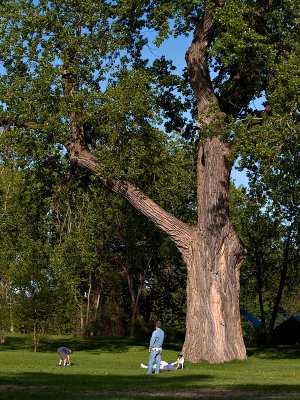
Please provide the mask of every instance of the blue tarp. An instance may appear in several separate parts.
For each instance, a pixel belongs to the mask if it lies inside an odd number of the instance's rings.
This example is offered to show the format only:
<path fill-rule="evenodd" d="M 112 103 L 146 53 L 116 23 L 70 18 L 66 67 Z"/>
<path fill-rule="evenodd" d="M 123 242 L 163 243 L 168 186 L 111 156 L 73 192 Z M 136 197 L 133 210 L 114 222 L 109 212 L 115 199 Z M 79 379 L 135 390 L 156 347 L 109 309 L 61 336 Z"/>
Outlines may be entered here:
<path fill-rule="evenodd" d="M 250 313 L 242 309 L 240 310 L 240 314 L 249 320 L 254 326 L 258 328 L 261 327 L 262 324 L 261 323 L 257 318 Z"/>

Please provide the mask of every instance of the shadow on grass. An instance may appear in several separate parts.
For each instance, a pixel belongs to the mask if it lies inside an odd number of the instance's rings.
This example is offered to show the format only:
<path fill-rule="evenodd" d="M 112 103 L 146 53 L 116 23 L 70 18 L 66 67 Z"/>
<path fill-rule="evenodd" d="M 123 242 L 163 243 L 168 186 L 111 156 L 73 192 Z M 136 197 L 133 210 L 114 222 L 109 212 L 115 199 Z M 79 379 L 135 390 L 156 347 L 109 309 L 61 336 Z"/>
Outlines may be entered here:
<path fill-rule="evenodd" d="M 247 349 L 247 353 L 248 357 L 250 357 L 255 356 L 256 358 L 263 359 L 275 360 L 278 359 L 299 359 L 300 357 L 300 347 L 282 347 L 268 346 L 270 347 L 264 346 L 259 346 L 261 347 L 257 347 L 249 348 Z"/>
<path fill-rule="evenodd" d="M 165 372 L 158 376 L 136 375 L 132 376 L 116 375 L 77 375 L 30 373 L 15 374 L 11 376 L 0 376 L 0 400 L 28 400 L 32 399 L 55 400 L 61 400 L 66 398 L 74 400 L 84 399 L 93 400 L 97 399 L 118 400 L 124 399 L 149 400 L 153 398 L 168 399 L 179 398 L 183 400 L 199 398 L 212 399 L 261 399 L 281 399 L 300 400 L 300 385 L 286 385 L 282 384 L 270 385 L 258 384 L 238 385 L 230 384 L 220 387 L 210 384 L 214 379 L 213 375 L 195 374 L 182 374 Z"/>
<path fill-rule="evenodd" d="M 91 352 L 96 351 L 118 353 L 125 352 L 134 346 L 147 349 L 149 344 L 149 338 L 108 337 L 83 337 L 79 336 L 69 337 L 47 336 L 41 336 L 39 339 L 38 352 L 56 352 L 57 348 L 63 345 L 74 349 L 76 352 L 83 351 Z M 261 346 L 257 347 L 252 347 L 247 349 L 248 358 L 255 357 L 261 359 L 267 359 L 271 360 L 282 359 L 300 359 L 300 347 L 274 347 Z M 5 337 L 5 343 L 0 346 L 0 351 L 11 350 L 26 350 L 33 351 L 33 339 L 32 335 L 24 334 L 22 335 L 13 335 Z M 164 348 L 166 350 L 172 350 L 180 353 L 182 344 L 166 342 Z"/>
<path fill-rule="evenodd" d="M 87 351 L 89 352 L 96 351 L 118 353 L 125 352 L 134 346 L 141 347 L 147 349 L 149 345 L 149 338 L 139 338 L 117 337 L 83 337 L 79 336 L 71 337 L 59 337 L 43 336 L 39 338 L 38 347 L 38 352 L 56 352 L 56 349 L 61 346 L 67 346 L 77 351 Z M 4 344 L 0 345 L 0 351 L 11 350 L 26 350 L 33 351 L 33 339 L 32 335 L 21 335 L 15 336 L 6 336 Z M 181 352 L 181 344 L 171 343 L 165 343 L 164 349 L 173 350 L 177 352 Z"/>
<path fill-rule="evenodd" d="M 97 350 L 113 352 L 115 353 L 122 352 L 133 346 L 147 346 L 146 342 L 141 340 L 134 340 L 129 338 L 119 337 L 98 337 L 94 338 L 84 337 L 48 337 L 40 337 L 38 344 L 38 352 L 51 352 L 56 351 L 57 348 L 61 346 L 65 346 L 81 351 Z M 17 336 L 7 337 L 4 344 L 0 346 L 1 351 L 10 350 L 33 350 L 33 338 L 29 335 L 25 335 L 21 336 Z"/>

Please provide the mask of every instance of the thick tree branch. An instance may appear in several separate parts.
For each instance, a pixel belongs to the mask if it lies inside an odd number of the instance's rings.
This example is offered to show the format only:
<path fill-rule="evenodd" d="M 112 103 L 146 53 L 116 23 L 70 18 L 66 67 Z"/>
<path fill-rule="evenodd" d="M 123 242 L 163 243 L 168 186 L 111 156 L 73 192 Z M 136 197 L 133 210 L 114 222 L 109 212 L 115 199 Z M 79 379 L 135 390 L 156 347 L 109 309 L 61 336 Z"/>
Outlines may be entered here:
<path fill-rule="evenodd" d="M 12 127 L 23 128 L 35 128 L 38 124 L 34 121 L 23 121 L 7 119 L 1 119 L 0 121 L 0 125 L 7 129 L 8 128 Z"/>
<path fill-rule="evenodd" d="M 140 212 L 152 221 L 158 227 L 169 236 L 170 236 L 177 246 L 180 251 L 186 250 L 189 245 L 192 227 L 189 226 L 173 216 L 149 198 L 139 189 L 133 184 L 123 179 L 112 179 L 99 176 L 99 180 L 107 187 L 115 193 L 120 195 L 130 203 Z M 97 173 L 99 166 L 99 160 L 86 150 L 83 126 L 76 125 L 76 115 L 73 111 L 70 115 L 71 133 L 71 139 L 63 143 L 68 149 L 70 161 L 79 166 L 93 173 Z M 7 120 L 1 121 L 3 125 L 27 128 L 35 128 L 38 124 L 33 121 L 27 121 L 23 122 Z"/>
<path fill-rule="evenodd" d="M 107 187 L 124 198 L 140 212 L 153 222 L 158 227 L 169 236 L 170 236 L 177 246 L 180 251 L 186 250 L 189 245 L 191 234 L 193 228 L 184 223 L 169 213 L 149 198 L 138 188 L 133 184 L 123 179 L 115 178 L 106 178 L 102 176 L 99 176 L 99 180 Z M 97 158 L 90 153 L 80 144 L 72 142 L 69 146 L 70 154 L 70 161 L 81 167 L 93 173 L 97 173 L 99 162 Z"/>
<path fill-rule="evenodd" d="M 189 247 L 190 237 L 190 227 L 173 216 L 166 211 L 149 198 L 134 185 L 126 180 L 117 178 L 113 179 L 99 176 L 100 181 L 107 187 L 124 198 L 158 227 L 169 236 L 173 239 L 179 250 L 181 251 Z M 77 116 L 75 112 L 71 112 L 70 117 L 71 133 L 71 137 L 69 141 L 66 145 L 69 150 L 69 155 L 70 161 L 88 170 L 93 173 L 97 173 L 99 164 L 99 160 L 86 150 L 86 145 L 84 127 L 77 125 Z M 72 97 L 73 89 L 71 77 L 65 77 L 64 82 L 64 90 L 67 96 Z"/>

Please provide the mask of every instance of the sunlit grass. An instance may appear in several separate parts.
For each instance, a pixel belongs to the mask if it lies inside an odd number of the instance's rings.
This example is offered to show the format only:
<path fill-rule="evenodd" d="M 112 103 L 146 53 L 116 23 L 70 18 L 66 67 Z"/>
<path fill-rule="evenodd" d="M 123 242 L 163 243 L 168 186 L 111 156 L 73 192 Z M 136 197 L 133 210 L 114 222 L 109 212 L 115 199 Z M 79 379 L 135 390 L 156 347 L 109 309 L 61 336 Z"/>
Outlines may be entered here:
<path fill-rule="evenodd" d="M 150 399 L 159 394 L 159 398 L 174 399 L 180 393 L 180 399 L 199 398 L 232 398 L 236 399 L 271 398 L 300 399 L 300 349 L 249 349 L 248 361 L 211 365 L 206 363 L 192 364 L 186 362 L 184 370 L 164 371 L 158 376 L 147 376 L 144 369 L 140 368 L 140 363 L 148 364 L 148 341 L 119 338 L 68 338 L 48 337 L 40 338 L 38 352 L 33 352 L 32 338 L 28 336 L 8 336 L 5 344 L 0 346 L 0 400 L 34 399 L 54 400 L 69 399 L 107 399 L 111 400 L 126 399 Z M 55 349 L 61 345 L 66 345 L 74 349 L 71 359 L 72 367 L 58 367 L 58 356 Z M 169 363 L 176 360 L 180 345 L 166 344 L 162 358 Z"/>

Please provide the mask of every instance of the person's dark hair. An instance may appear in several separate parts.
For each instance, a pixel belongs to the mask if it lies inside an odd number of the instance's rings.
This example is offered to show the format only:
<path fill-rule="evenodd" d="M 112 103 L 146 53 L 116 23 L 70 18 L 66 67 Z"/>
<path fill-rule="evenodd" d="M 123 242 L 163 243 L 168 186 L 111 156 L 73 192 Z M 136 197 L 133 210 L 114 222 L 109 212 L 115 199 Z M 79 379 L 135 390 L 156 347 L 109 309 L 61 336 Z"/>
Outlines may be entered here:
<path fill-rule="evenodd" d="M 161 326 L 161 321 L 157 321 L 155 325 L 155 326 L 160 328 Z"/>

